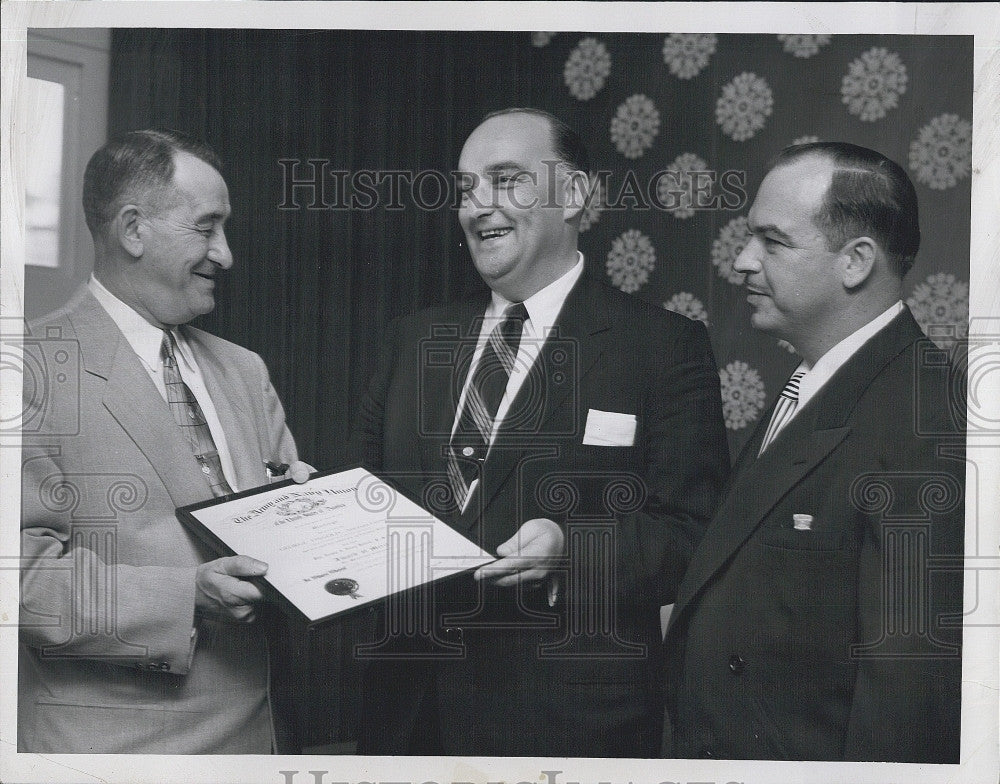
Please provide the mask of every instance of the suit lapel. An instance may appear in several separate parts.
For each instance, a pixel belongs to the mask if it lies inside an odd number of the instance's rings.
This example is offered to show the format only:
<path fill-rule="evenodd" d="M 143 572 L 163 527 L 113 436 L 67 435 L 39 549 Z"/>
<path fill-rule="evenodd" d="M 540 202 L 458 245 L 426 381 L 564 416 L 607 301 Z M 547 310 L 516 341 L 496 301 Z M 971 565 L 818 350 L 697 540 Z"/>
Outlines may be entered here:
<path fill-rule="evenodd" d="M 747 454 L 716 513 L 714 519 L 699 547 L 700 557 L 692 560 L 679 592 L 675 614 L 719 570 L 760 525 L 767 515 L 798 482 L 828 455 L 850 432 L 849 426 L 814 431 L 814 423 L 803 421 L 805 411 L 781 432 L 782 443 L 774 442 L 759 459 Z"/>
<path fill-rule="evenodd" d="M 267 483 L 267 476 L 264 470 L 264 461 L 272 459 L 274 455 L 261 455 L 262 446 L 257 437 L 257 425 L 255 421 L 246 383 L 240 378 L 234 384 L 232 374 L 218 355 L 209 349 L 198 331 L 185 329 L 184 333 L 193 352 L 221 425 L 236 474 L 236 482 L 240 490 L 246 490 Z"/>
<path fill-rule="evenodd" d="M 849 418 L 859 398 L 889 362 L 923 335 L 908 310 L 900 314 L 850 358 L 806 405 L 760 457 L 755 457 L 770 415 L 761 421 L 738 461 L 731 482 L 682 583 L 673 615 L 676 620 L 690 601 L 751 535 L 787 493 L 846 438 L 850 431 Z"/>
<path fill-rule="evenodd" d="M 473 300 L 445 311 L 428 326 L 432 333 L 420 337 L 451 347 L 450 357 L 442 357 L 442 363 L 431 363 L 431 356 L 419 355 L 415 360 L 420 407 L 416 414 L 419 419 L 419 431 L 426 436 L 420 439 L 421 463 L 424 474 L 434 476 L 442 475 L 446 471 L 445 453 L 456 417 L 458 402 L 467 377 L 486 307 L 486 300 Z M 415 350 L 423 352 L 422 341 L 417 340 Z"/>
<path fill-rule="evenodd" d="M 69 315 L 80 342 L 84 371 L 106 381 L 103 399 L 104 406 L 142 452 L 163 483 L 175 505 L 180 506 L 205 500 L 207 484 L 192 456 L 189 445 L 175 423 L 167 405 L 120 330 L 96 299 L 87 292 Z"/>

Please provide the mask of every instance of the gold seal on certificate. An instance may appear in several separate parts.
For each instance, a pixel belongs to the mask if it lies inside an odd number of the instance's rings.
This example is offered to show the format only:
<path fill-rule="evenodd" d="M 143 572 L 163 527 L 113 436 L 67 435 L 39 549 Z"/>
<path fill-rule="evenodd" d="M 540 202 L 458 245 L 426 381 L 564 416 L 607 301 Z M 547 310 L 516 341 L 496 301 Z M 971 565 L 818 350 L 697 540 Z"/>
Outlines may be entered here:
<path fill-rule="evenodd" d="M 316 474 L 302 485 L 289 481 L 177 509 L 179 519 L 220 553 L 248 555 L 269 564 L 263 582 L 266 596 L 288 613 L 314 625 L 396 593 L 463 572 L 493 561 L 493 557 L 379 478 L 360 467 L 344 471 Z"/>

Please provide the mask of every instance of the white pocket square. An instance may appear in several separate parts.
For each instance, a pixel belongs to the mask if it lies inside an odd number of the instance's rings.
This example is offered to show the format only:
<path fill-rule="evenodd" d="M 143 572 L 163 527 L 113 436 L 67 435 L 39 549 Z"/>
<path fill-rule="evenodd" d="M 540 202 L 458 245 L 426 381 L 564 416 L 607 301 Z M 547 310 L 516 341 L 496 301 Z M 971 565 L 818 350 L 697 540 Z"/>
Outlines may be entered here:
<path fill-rule="evenodd" d="M 583 445 L 590 445 L 628 447 L 634 444 L 636 425 L 636 415 L 590 409 L 588 413 L 583 440 Z"/>

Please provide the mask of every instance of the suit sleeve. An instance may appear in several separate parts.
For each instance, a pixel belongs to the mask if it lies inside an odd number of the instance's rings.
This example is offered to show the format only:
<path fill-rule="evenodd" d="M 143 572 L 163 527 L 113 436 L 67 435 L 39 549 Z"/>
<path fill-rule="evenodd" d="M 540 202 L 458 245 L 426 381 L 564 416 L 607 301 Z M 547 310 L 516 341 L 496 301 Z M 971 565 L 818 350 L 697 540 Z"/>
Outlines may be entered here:
<path fill-rule="evenodd" d="M 44 450 L 26 446 L 22 478 L 21 576 L 20 633 L 22 642 L 40 650 L 42 656 L 94 659 L 117 665 L 180 674 L 189 672 L 194 643 L 195 567 L 137 566 L 115 563 L 114 533 L 98 519 L 92 527 L 71 515 L 82 493 L 116 492 L 115 487 L 100 487 L 88 482 L 78 473 L 67 477 L 58 460 Z M 121 486 L 117 492 L 129 493 L 129 487 Z"/>
<path fill-rule="evenodd" d="M 388 391 L 396 366 L 399 337 L 402 327 L 400 319 L 394 319 L 387 328 L 383 348 L 380 354 L 375 371 L 363 396 L 349 442 L 347 452 L 348 460 L 358 463 L 375 474 L 384 468 L 384 445 L 386 402 Z"/>
<path fill-rule="evenodd" d="M 190 565 L 131 565 L 119 550 L 115 529 L 116 525 L 148 526 L 149 548 L 172 545 L 156 540 L 161 537 L 185 537 L 168 499 L 147 495 L 141 480 L 130 478 L 130 466 L 114 466 L 114 456 L 105 454 L 102 468 L 93 468 L 97 442 L 91 435 L 64 435 L 75 431 L 63 421 L 75 406 L 101 392 L 81 391 L 81 398 L 58 399 L 41 420 L 39 431 L 25 437 L 22 467 L 21 561 L 21 640 L 45 656 L 82 658 L 153 671 L 186 674 L 190 670 L 195 642 L 196 557 Z M 261 359 L 246 352 L 251 359 L 242 377 L 259 402 L 261 441 L 271 447 L 270 454 L 288 463 L 296 458 L 295 444 L 287 428 L 282 407 Z M 96 433 L 119 425 L 99 406 L 89 412 L 85 427 Z M 125 508 L 120 517 L 102 521 L 108 508 Z"/>
<path fill-rule="evenodd" d="M 705 326 L 699 322 L 687 320 L 672 342 L 661 341 L 661 351 L 650 356 L 650 380 L 645 393 L 641 423 L 646 500 L 641 510 L 619 527 L 619 584 L 631 601 L 641 598 L 661 605 L 672 603 L 695 546 L 699 543 L 718 500 L 718 495 L 729 470 L 729 452 L 722 413 L 719 375 Z"/>
<path fill-rule="evenodd" d="M 287 425 L 284 408 L 277 393 L 270 379 L 268 370 L 262 358 L 257 355 L 253 354 L 258 370 L 265 415 L 264 425 L 267 429 L 271 452 L 280 462 L 291 463 L 299 459 L 294 438 Z"/>

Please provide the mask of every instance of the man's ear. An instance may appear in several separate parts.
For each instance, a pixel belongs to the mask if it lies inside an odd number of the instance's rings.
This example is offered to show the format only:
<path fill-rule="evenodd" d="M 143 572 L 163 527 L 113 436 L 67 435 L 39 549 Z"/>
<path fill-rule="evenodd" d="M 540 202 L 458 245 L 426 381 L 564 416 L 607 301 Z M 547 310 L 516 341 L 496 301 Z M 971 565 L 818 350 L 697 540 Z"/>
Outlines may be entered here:
<path fill-rule="evenodd" d="M 144 245 L 142 237 L 143 218 L 137 206 L 130 204 L 126 204 L 118 212 L 112 221 L 111 232 L 113 236 L 130 256 L 137 259 L 141 257 L 144 251 Z"/>
<path fill-rule="evenodd" d="M 571 220 L 581 213 L 586 205 L 589 194 L 589 177 L 582 171 L 575 170 L 567 173 L 565 178 L 563 187 L 565 200 L 563 208 L 564 212 L 564 219 Z"/>
<path fill-rule="evenodd" d="M 880 251 L 875 241 L 868 237 L 862 236 L 852 240 L 843 247 L 841 254 L 845 261 L 845 265 L 843 269 L 843 283 L 847 289 L 852 290 L 860 286 L 869 278 L 873 271 Z"/>

